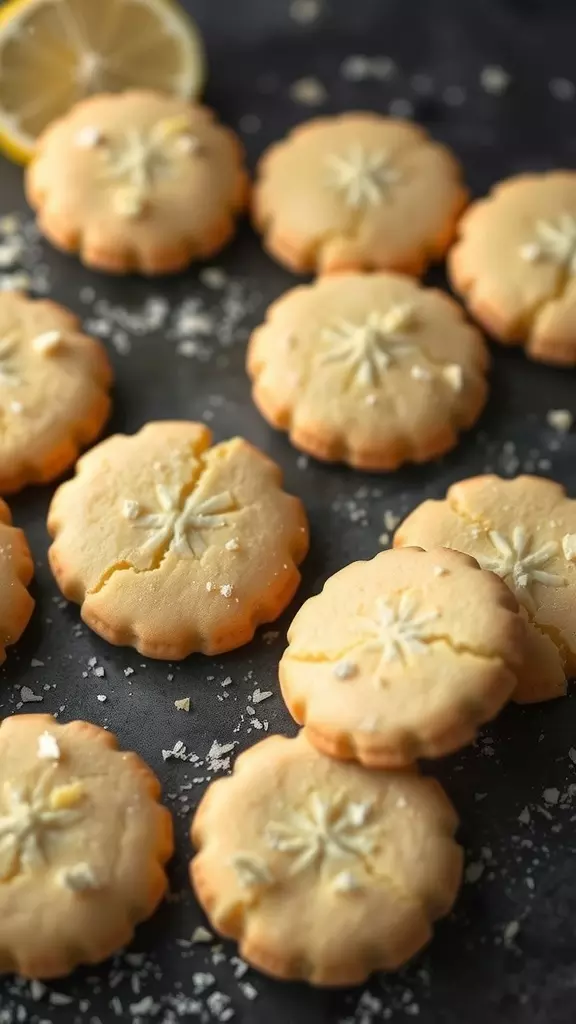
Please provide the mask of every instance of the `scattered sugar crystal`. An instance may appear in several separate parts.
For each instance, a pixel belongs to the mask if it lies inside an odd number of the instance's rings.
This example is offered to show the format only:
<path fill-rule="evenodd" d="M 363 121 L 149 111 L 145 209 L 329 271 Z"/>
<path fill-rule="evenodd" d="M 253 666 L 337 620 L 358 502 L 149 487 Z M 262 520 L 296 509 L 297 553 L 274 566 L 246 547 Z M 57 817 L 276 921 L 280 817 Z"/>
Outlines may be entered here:
<path fill-rule="evenodd" d="M 572 81 L 563 77 L 555 77 L 549 81 L 549 89 L 552 96 L 559 101 L 571 101 L 574 97 L 576 93 L 576 87 Z"/>
<path fill-rule="evenodd" d="M 511 80 L 511 76 L 500 65 L 490 65 L 483 68 L 480 74 L 480 83 L 482 88 L 488 93 L 492 95 L 501 95 L 507 90 Z"/>
<path fill-rule="evenodd" d="M 59 761 L 60 757 L 60 749 L 56 739 L 50 732 L 46 731 L 39 736 L 38 741 L 37 756 L 41 759 L 55 761 Z"/>
<path fill-rule="evenodd" d="M 574 419 L 573 414 L 567 409 L 550 409 L 547 414 L 546 419 L 549 426 L 562 433 L 567 433 L 572 427 Z"/>
<path fill-rule="evenodd" d="M 328 94 L 326 88 L 320 80 L 313 76 L 308 76 L 297 80 L 292 83 L 289 89 L 290 98 L 296 102 L 306 106 L 320 106 L 326 101 Z"/>

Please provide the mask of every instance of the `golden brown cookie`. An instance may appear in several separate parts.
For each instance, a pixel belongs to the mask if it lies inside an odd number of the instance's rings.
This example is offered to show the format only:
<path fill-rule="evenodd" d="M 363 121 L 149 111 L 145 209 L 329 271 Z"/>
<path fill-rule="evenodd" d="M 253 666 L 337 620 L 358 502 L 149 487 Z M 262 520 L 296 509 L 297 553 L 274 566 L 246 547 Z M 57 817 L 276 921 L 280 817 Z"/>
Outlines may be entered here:
<path fill-rule="evenodd" d="M 152 914 L 167 889 L 164 865 L 174 851 L 170 813 L 159 805 L 160 785 L 151 770 L 133 753 L 120 752 L 114 735 L 87 722 L 57 723 L 51 716 L 34 714 L 6 718 L 0 727 L 0 972 L 15 972 L 34 979 L 64 976 L 80 964 L 98 963 L 131 940 L 135 925 Z"/>
<path fill-rule="evenodd" d="M 231 130 L 217 123 L 211 110 L 183 99 L 149 91 L 131 91 L 99 95 L 80 102 L 41 135 L 34 158 L 28 169 L 26 183 L 29 202 L 38 212 L 39 227 L 49 240 L 65 251 L 78 252 L 83 262 L 90 267 L 116 273 L 135 271 L 150 275 L 179 271 L 195 259 L 204 259 L 221 249 L 233 234 L 236 217 L 246 203 L 248 184 L 241 145 Z"/>
<path fill-rule="evenodd" d="M 301 579 L 297 567 L 308 551 L 308 524 L 300 501 L 282 491 L 279 467 L 240 437 L 211 447 L 211 432 L 201 423 L 163 421 L 148 424 L 134 436 L 116 435 L 99 445 L 77 463 L 77 477 L 58 488 L 49 511 L 48 528 L 54 540 L 49 552 L 50 565 L 64 596 L 80 604 L 83 621 L 111 643 L 135 646 L 144 655 L 171 660 L 183 658 L 196 650 L 215 655 L 249 642 L 259 624 L 275 619 L 291 600 Z"/>
<path fill-rule="evenodd" d="M 528 356 L 541 361 L 563 365 L 576 365 L 576 171 L 557 171 L 552 173 L 519 175 L 502 182 L 486 198 L 472 204 L 459 224 L 460 239 L 449 255 L 449 269 L 452 285 L 464 298 L 474 316 L 501 342 L 508 344 L 523 344 Z"/>
<path fill-rule="evenodd" d="M 238 941 L 242 957 L 258 969 L 280 978 L 305 980 L 316 985 L 349 985 L 361 983 L 373 970 L 395 970 L 431 939 L 433 922 L 450 911 L 460 885 L 463 852 L 453 839 L 458 817 L 438 783 L 412 772 L 377 772 L 323 757 L 301 732 L 296 739 L 272 735 L 239 757 L 233 776 L 213 782 L 202 800 L 192 825 L 192 839 L 199 852 L 191 863 L 191 879 L 197 895 L 213 926 L 222 934 Z"/>
<path fill-rule="evenodd" d="M 390 269 L 420 275 L 431 261 L 441 258 L 452 240 L 456 221 L 468 197 L 457 161 L 447 148 L 433 141 L 423 129 L 411 123 L 370 113 L 356 112 L 312 120 L 294 129 L 285 139 L 269 148 L 260 161 L 253 205 L 255 226 L 263 234 L 265 248 L 280 262 L 297 272 Z"/>
<path fill-rule="evenodd" d="M 510 697 L 516 685 L 516 671 L 524 655 L 525 631 L 515 598 L 495 575 L 481 571 L 472 558 L 441 548 L 428 552 L 412 548 L 399 551 L 384 551 L 369 561 L 352 563 L 330 578 L 321 593 L 305 602 L 290 626 L 287 647 L 279 666 L 282 695 L 294 719 L 305 727 L 310 740 L 323 752 L 334 757 L 357 760 L 368 767 L 393 768 L 408 765 L 418 758 L 443 756 L 472 741 L 480 725 L 494 717 Z"/>
<path fill-rule="evenodd" d="M 33 560 L 24 533 L 13 526 L 10 511 L 5 502 L 0 499 L 0 664 L 4 663 L 6 656 L 6 647 L 18 641 L 30 619 L 35 604 L 27 589 L 33 575 Z"/>
<path fill-rule="evenodd" d="M 318 458 L 343 461 L 364 470 L 393 470 L 406 460 L 422 462 L 444 453 L 457 443 L 459 432 L 473 425 L 486 401 L 489 357 L 480 333 L 464 320 L 460 307 L 440 290 L 423 288 L 410 278 L 394 274 L 347 274 L 322 277 L 310 285 L 291 289 L 270 307 L 265 324 L 255 330 L 250 342 L 247 366 L 253 382 L 253 399 L 270 424 L 288 432 L 293 445 Z"/>
<path fill-rule="evenodd" d="M 472 555 L 483 567 L 499 575 L 514 593 L 529 624 L 524 662 L 518 672 L 518 685 L 513 698 L 521 703 L 551 699 L 566 694 L 566 675 L 576 674 L 576 501 L 568 498 L 561 484 L 543 478 L 524 476 L 509 480 L 487 475 L 458 482 L 449 489 L 444 500 L 426 501 L 412 512 L 399 528 L 394 539 L 395 546 L 416 545 L 431 549 L 443 545 Z"/>
<path fill-rule="evenodd" d="M 0 293 L 0 493 L 15 492 L 32 483 L 43 483 L 54 479 L 75 462 L 81 448 L 87 446 L 101 433 L 110 411 L 109 391 L 112 381 L 112 372 L 103 344 L 81 333 L 79 319 L 68 310 L 48 300 L 32 300 L 17 292 Z"/>

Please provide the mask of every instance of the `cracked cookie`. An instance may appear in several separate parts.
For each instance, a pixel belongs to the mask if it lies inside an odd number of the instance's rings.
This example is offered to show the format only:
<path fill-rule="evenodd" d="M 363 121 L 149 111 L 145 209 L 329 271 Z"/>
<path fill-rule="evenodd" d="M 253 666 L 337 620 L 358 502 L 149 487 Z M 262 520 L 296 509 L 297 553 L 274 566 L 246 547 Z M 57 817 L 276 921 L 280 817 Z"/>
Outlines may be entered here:
<path fill-rule="evenodd" d="M 561 484 L 539 477 L 521 476 L 511 480 L 486 475 L 458 482 L 449 489 L 444 500 L 428 500 L 416 508 L 400 526 L 394 538 L 394 546 L 417 545 L 430 549 L 442 545 L 472 555 L 480 565 L 501 577 L 517 598 L 524 620 L 529 624 L 524 662 L 518 671 L 518 685 L 513 696 L 520 703 L 551 699 L 566 694 L 566 675 L 576 674 L 576 502 L 568 497 Z"/>
<path fill-rule="evenodd" d="M 294 129 L 287 138 L 269 148 L 260 161 L 254 194 L 253 211 L 255 226 L 264 235 L 264 246 L 274 258 L 296 272 L 390 269 L 420 275 L 431 261 L 441 259 L 453 237 L 456 221 L 468 198 L 458 163 L 447 148 L 432 140 L 424 130 L 414 124 L 370 113 L 349 113 L 312 120 Z"/>
<path fill-rule="evenodd" d="M 282 695 L 293 718 L 304 727 L 311 741 L 324 753 L 342 759 L 355 759 L 368 767 L 388 768 L 407 766 L 420 757 L 438 757 L 456 750 L 473 740 L 480 725 L 494 717 L 510 697 L 517 683 L 516 672 L 524 654 L 525 630 L 516 599 L 494 574 L 481 571 L 475 561 L 464 554 L 439 548 L 430 552 L 412 548 L 381 553 L 369 561 L 351 563 L 330 578 L 319 595 L 306 601 L 289 627 L 287 647 L 279 666 Z"/>
<path fill-rule="evenodd" d="M 233 776 L 213 782 L 202 799 L 192 825 L 192 841 L 199 851 L 191 864 L 191 880 L 200 902 L 218 933 L 238 940 L 241 956 L 256 968 L 279 978 L 304 980 L 316 985 L 352 985 L 361 983 L 372 971 L 397 969 L 431 939 L 433 922 L 451 910 L 462 878 L 462 851 L 454 839 L 458 816 L 437 781 L 423 778 L 415 772 L 369 771 L 356 764 L 338 762 L 321 755 L 301 732 L 295 739 L 272 735 L 238 757 Z"/>
<path fill-rule="evenodd" d="M 76 477 L 58 488 L 50 508 L 47 527 L 54 540 L 49 552 L 50 566 L 65 597 L 80 604 L 83 621 L 111 643 L 134 646 L 140 653 L 154 658 L 180 659 L 197 650 L 210 655 L 230 650 L 250 641 L 258 624 L 274 620 L 291 600 L 301 579 L 297 567 L 308 551 L 308 527 L 301 502 L 281 490 L 281 474 L 277 465 L 243 439 L 236 438 L 211 447 L 211 432 L 201 423 L 164 421 L 148 424 L 133 436 L 117 435 L 98 445 L 78 462 Z"/>
<path fill-rule="evenodd" d="M 291 289 L 271 306 L 265 323 L 254 332 L 249 345 L 247 367 L 253 382 L 253 400 L 269 423 L 288 432 L 293 445 L 318 458 L 342 461 L 364 470 L 393 470 L 406 461 L 422 462 L 446 452 L 457 443 L 458 433 L 474 424 L 486 401 L 489 357 L 480 333 L 464 320 L 461 308 L 440 290 L 423 288 L 410 278 L 394 274 L 349 274 L 323 276 L 311 285 Z"/>
<path fill-rule="evenodd" d="M 449 272 L 453 288 L 462 295 L 472 313 L 497 340 L 506 344 L 522 344 L 530 358 L 553 364 L 576 365 L 576 171 L 558 171 L 544 174 L 527 174 L 508 179 L 496 186 L 489 196 L 472 204 L 459 223 L 459 240 L 449 254 Z"/>
<path fill-rule="evenodd" d="M 27 197 L 38 214 L 39 228 L 54 245 L 68 252 L 78 252 L 85 265 L 113 273 L 136 271 L 151 275 L 179 271 L 196 259 L 204 259 L 219 251 L 234 233 L 236 218 L 247 202 L 248 184 L 240 142 L 231 130 L 217 123 L 211 110 L 179 98 L 149 91 L 130 91 L 122 93 L 98 95 L 80 102 L 42 133 L 26 177 Z"/>
<path fill-rule="evenodd" d="M 0 729 L 0 972 L 15 972 L 31 979 L 63 977 L 80 964 L 93 964 L 105 959 L 132 939 L 135 925 L 152 915 L 168 887 L 164 866 L 174 851 L 170 813 L 158 803 L 161 788 L 156 777 L 135 753 L 120 752 L 115 737 L 103 729 L 80 720 L 62 725 L 49 715 L 30 714 L 5 718 Z"/>
<path fill-rule="evenodd" d="M 13 526 L 10 511 L 5 502 L 0 499 L 0 665 L 6 660 L 6 647 L 17 642 L 24 631 L 31 617 L 35 604 L 27 589 L 33 577 L 33 560 L 23 531 Z"/>
<path fill-rule="evenodd" d="M 99 341 L 80 333 L 80 320 L 68 310 L 48 300 L 31 300 L 19 292 L 8 291 L 0 295 L 0 493 L 13 493 L 30 484 L 48 482 L 60 475 L 77 459 L 80 449 L 91 443 L 101 432 L 110 412 L 109 390 L 112 382 L 112 372 L 105 349 Z"/>

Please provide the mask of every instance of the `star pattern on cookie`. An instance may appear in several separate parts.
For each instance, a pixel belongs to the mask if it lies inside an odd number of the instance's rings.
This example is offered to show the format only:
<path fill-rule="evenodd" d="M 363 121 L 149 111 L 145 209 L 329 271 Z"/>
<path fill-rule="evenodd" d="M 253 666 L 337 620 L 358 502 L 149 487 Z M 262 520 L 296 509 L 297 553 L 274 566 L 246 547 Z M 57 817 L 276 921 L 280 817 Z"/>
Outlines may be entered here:
<path fill-rule="evenodd" d="M 544 567 L 559 554 L 560 548 L 557 542 L 549 541 L 536 550 L 532 550 L 532 539 L 522 526 L 515 526 L 510 539 L 500 532 L 493 530 L 489 532 L 488 536 L 497 553 L 494 557 L 477 555 L 478 560 L 483 568 L 495 573 L 511 586 L 520 602 L 531 611 L 535 610 L 535 603 L 530 591 L 531 584 L 537 583 L 553 587 L 565 586 L 566 581 L 563 576 L 546 571 Z"/>
<path fill-rule="evenodd" d="M 21 383 L 21 377 L 18 371 L 16 361 L 16 356 L 18 345 L 20 341 L 20 335 L 17 329 L 14 327 L 4 333 L 0 340 L 0 385 L 15 386 Z"/>
<path fill-rule="evenodd" d="M 113 201 L 117 211 L 128 216 L 138 216 L 144 210 L 148 193 L 157 181 L 175 173 L 175 158 L 179 155 L 196 153 L 200 146 L 198 139 L 189 133 L 188 117 L 160 120 L 148 131 L 132 128 L 109 139 L 98 136 L 93 144 L 102 150 L 105 159 L 104 168 L 105 178 L 119 185 Z"/>
<path fill-rule="evenodd" d="M 0 818 L 0 882 L 5 881 L 21 870 L 33 870 L 47 862 L 42 842 L 46 834 L 54 830 L 65 829 L 79 820 L 81 812 L 73 807 L 59 807 L 55 797 L 60 787 L 50 787 L 49 775 L 44 775 L 28 794 L 21 788 L 9 782 L 3 783 L 3 801 L 6 811 Z"/>
<path fill-rule="evenodd" d="M 228 525 L 228 519 L 222 514 L 236 510 L 232 495 L 227 491 L 200 500 L 195 490 L 182 503 L 178 491 L 163 484 L 157 484 L 155 488 L 161 511 L 149 513 L 142 512 L 139 503 L 126 498 L 123 504 L 122 515 L 134 528 L 149 531 L 150 535 L 137 550 L 138 560 L 143 563 L 169 550 L 182 558 L 201 558 L 208 546 L 203 534 Z"/>
<path fill-rule="evenodd" d="M 522 246 L 521 251 L 522 258 L 529 262 L 547 261 L 555 263 L 562 267 L 570 274 L 576 273 L 576 216 L 564 212 L 559 217 L 556 223 L 539 219 L 536 223 L 536 239 Z"/>
<path fill-rule="evenodd" d="M 334 326 L 325 328 L 320 336 L 327 346 L 318 356 L 318 365 L 324 365 L 334 363 L 341 364 L 350 371 L 353 380 L 360 385 L 378 386 L 387 370 L 401 359 L 418 351 L 418 346 L 404 337 L 415 325 L 415 310 L 412 302 L 393 305 L 384 315 L 373 310 L 362 325 L 345 320 Z"/>
<path fill-rule="evenodd" d="M 379 205 L 387 198 L 392 187 L 400 181 L 402 176 L 399 170 L 393 166 L 386 150 L 370 151 L 358 144 L 350 147 L 345 155 L 331 154 L 326 157 L 327 174 L 326 182 L 329 187 L 343 194 L 346 204 L 354 209 L 359 209 Z"/>
<path fill-rule="evenodd" d="M 293 877 L 314 864 L 321 865 L 325 862 L 351 858 L 363 858 L 372 852 L 374 846 L 373 827 L 367 826 L 372 804 L 355 802 L 347 798 L 341 793 L 324 796 L 315 791 L 310 797 L 304 810 L 291 810 L 285 820 L 269 823 L 266 832 L 266 840 L 272 848 L 293 857 L 288 874 Z"/>
<path fill-rule="evenodd" d="M 362 630 L 363 638 L 360 642 L 360 648 L 368 652 L 376 652 L 381 654 L 381 662 L 389 663 L 395 661 L 406 663 L 414 656 L 426 653 L 428 646 L 425 641 L 429 638 L 429 625 L 439 617 L 439 613 L 435 610 L 419 612 L 417 599 L 412 591 L 404 591 L 400 596 L 396 606 L 382 598 L 376 600 L 376 617 L 357 616 L 357 621 Z"/>

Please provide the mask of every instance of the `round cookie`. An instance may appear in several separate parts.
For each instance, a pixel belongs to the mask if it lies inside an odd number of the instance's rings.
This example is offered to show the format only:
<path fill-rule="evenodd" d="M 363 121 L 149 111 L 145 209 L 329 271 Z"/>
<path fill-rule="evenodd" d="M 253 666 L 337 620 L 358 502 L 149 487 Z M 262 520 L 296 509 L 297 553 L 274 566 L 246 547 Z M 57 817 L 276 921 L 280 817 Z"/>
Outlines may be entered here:
<path fill-rule="evenodd" d="M 566 694 L 566 676 L 576 674 L 576 501 L 568 498 L 561 484 L 539 477 L 521 476 L 511 480 L 486 475 L 458 482 L 450 488 L 444 500 L 428 500 L 414 510 L 399 528 L 394 539 L 395 546 L 416 545 L 431 549 L 441 545 L 468 553 L 482 566 L 500 576 L 514 593 L 529 624 L 525 657 L 518 673 L 518 685 L 513 698 L 522 703 L 551 699 Z"/>
<path fill-rule="evenodd" d="M 235 218 L 246 204 L 248 185 L 241 144 L 231 130 L 218 124 L 210 110 L 181 98 L 148 91 L 133 91 L 99 95 L 80 102 L 42 134 L 26 177 L 27 197 L 38 213 L 39 227 L 49 240 L 64 251 L 77 252 L 88 267 L 115 273 L 134 271 L 152 275 L 180 271 L 193 260 L 207 258 L 222 248 L 234 232 Z"/>
<path fill-rule="evenodd" d="M 219 933 L 238 940 L 241 956 L 255 967 L 282 979 L 301 979 L 317 985 L 352 985 L 360 983 L 374 970 L 395 970 L 431 939 L 433 922 L 450 911 L 462 878 L 462 850 L 453 839 L 457 823 L 456 813 L 438 783 L 412 772 L 369 772 L 359 766 L 324 758 L 301 733 L 294 739 L 272 735 L 239 757 L 232 776 L 213 782 L 202 800 L 192 825 L 192 840 L 199 851 L 191 864 L 191 879 L 201 904 Z"/>
<path fill-rule="evenodd" d="M 449 272 L 453 288 L 463 296 L 473 314 L 498 341 L 508 344 L 523 344 L 529 357 L 549 363 L 563 365 L 576 365 L 576 171 L 558 171 L 553 173 L 520 175 L 506 180 L 495 187 L 488 197 L 472 204 L 459 224 L 460 239 L 449 255 Z"/>
<path fill-rule="evenodd" d="M 31 617 L 35 603 L 27 589 L 33 577 L 33 560 L 23 531 L 12 526 L 11 514 L 7 505 L 0 498 L 0 665 L 6 660 L 6 646 L 17 642 L 21 636 Z"/>
<path fill-rule="evenodd" d="M 275 619 L 291 600 L 301 579 L 297 567 L 308 551 L 308 527 L 301 502 L 281 491 L 281 473 L 276 464 L 239 437 L 211 447 L 211 432 L 201 423 L 163 421 L 148 424 L 133 436 L 117 435 L 95 447 L 77 463 L 77 477 L 58 488 L 49 511 L 48 528 L 54 541 L 49 551 L 50 566 L 65 597 L 80 604 L 83 621 L 111 643 L 135 646 L 143 655 L 171 660 L 183 658 L 196 650 L 210 655 L 230 650 L 250 641 L 258 624 Z"/>
<path fill-rule="evenodd" d="M 264 237 L 264 246 L 277 260 L 296 272 L 390 269 L 420 275 L 431 261 L 441 259 L 452 240 L 457 219 L 468 198 L 458 163 L 448 149 L 433 140 L 417 125 L 372 113 L 356 112 L 312 120 L 294 129 L 287 138 L 269 148 L 260 161 L 252 206 L 255 224 Z"/>
<path fill-rule="evenodd" d="M 254 331 L 249 345 L 247 367 L 253 382 L 253 398 L 260 411 L 273 426 L 288 431 L 292 444 L 318 458 L 342 461 L 363 470 L 393 470 L 406 460 L 422 462 L 444 453 L 457 443 L 458 432 L 473 425 L 487 398 L 486 372 L 490 361 L 480 333 L 463 319 L 461 308 L 447 295 L 435 289 L 425 289 L 408 277 L 392 274 L 349 274 L 323 276 L 312 284 L 290 290 L 270 307 L 266 322 Z"/>
<path fill-rule="evenodd" d="M 88 445 L 101 433 L 110 411 L 109 391 L 112 381 L 112 372 L 103 344 L 81 333 L 79 319 L 67 309 L 47 300 L 32 300 L 17 292 L 8 291 L 0 295 L 0 493 L 15 493 L 30 484 L 48 482 L 60 475 L 75 462 L 81 448 Z"/>
<path fill-rule="evenodd" d="M 516 685 L 516 672 L 524 653 L 525 629 L 515 598 L 495 575 L 481 571 L 472 558 L 442 548 L 428 552 L 412 548 L 400 551 L 384 551 L 369 561 L 352 563 L 329 578 L 320 594 L 306 601 L 289 627 L 287 647 L 279 666 L 282 695 L 293 718 L 306 727 L 307 736 L 323 753 L 342 759 L 355 759 L 370 768 L 394 768 L 408 765 L 418 758 L 443 756 L 474 740 L 478 727 L 495 716 L 510 697 Z"/>
<path fill-rule="evenodd" d="M 48 715 L 29 714 L 4 719 L 0 732 L 0 970 L 38 979 L 64 976 L 80 964 L 93 964 L 105 959 L 131 940 L 135 925 L 152 914 L 168 888 L 164 865 L 174 852 L 170 813 L 158 803 L 161 787 L 151 770 L 133 753 L 120 752 L 114 735 L 94 725 L 78 721 L 63 725 Z"/>

